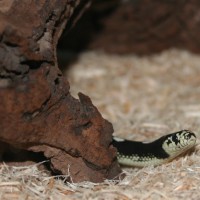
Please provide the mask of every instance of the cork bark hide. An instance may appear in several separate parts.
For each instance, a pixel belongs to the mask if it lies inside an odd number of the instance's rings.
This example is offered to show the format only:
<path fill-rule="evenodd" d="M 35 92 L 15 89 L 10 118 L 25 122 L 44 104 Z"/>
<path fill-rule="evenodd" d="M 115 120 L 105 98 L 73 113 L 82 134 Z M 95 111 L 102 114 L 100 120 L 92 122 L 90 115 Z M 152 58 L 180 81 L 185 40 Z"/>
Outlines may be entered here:
<path fill-rule="evenodd" d="M 59 38 L 66 24 L 78 7 L 81 11 L 80 5 L 88 4 L 88 1 L 66 0 L 39 0 L 35 1 L 27 0 L 6 0 L 0 2 L 0 108 L 0 141 L 21 149 L 37 152 L 43 152 L 46 157 L 50 159 L 51 167 L 53 171 L 63 174 L 70 173 L 71 177 L 74 182 L 86 180 L 96 182 L 102 181 L 106 178 L 113 178 L 121 171 L 116 160 L 116 150 L 110 145 L 113 130 L 112 125 L 104 119 L 88 97 L 80 93 L 79 100 L 72 97 L 69 92 L 69 84 L 63 77 L 57 65 L 56 52 L 56 46 Z"/>

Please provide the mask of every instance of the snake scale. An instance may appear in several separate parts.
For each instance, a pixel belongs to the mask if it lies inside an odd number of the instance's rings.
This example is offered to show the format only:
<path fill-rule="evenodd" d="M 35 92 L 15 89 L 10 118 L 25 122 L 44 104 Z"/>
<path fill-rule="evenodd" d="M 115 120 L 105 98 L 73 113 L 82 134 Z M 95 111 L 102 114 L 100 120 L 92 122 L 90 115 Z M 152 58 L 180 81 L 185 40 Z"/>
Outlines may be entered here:
<path fill-rule="evenodd" d="M 177 132 L 162 136 L 162 137 L 152 142 L 147 143 L 136 141 L 132 141 L 119 138 L 113 137 L 112 145 L 117 148 L 117 158 L 119 163 L 123 165 L 138 167 L 143 167 L 151 165 L 155 166 L 158 165 L 168 162 L 180 155 L 184 153 L 195 146 L 196 142 L 196 137 L 194 133 L 188 130 L 182 130 Z"/>

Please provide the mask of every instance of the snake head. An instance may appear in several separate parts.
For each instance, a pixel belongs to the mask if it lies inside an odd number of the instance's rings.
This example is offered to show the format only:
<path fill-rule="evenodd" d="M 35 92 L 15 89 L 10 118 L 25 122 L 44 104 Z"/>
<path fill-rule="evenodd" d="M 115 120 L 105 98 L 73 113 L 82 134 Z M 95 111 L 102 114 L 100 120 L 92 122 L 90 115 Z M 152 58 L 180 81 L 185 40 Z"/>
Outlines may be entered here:
<path fill-rule="evenodd" d="M 163 143 L 162 147 L 164 150 L 169 156 L 174 158 L 175 157 L 185 152 L 195 146 L 196 142 L 196 135 L 192 132 L 188 130 L 184 130 L 174 133 L 168 135 L 166 139 Z"/>

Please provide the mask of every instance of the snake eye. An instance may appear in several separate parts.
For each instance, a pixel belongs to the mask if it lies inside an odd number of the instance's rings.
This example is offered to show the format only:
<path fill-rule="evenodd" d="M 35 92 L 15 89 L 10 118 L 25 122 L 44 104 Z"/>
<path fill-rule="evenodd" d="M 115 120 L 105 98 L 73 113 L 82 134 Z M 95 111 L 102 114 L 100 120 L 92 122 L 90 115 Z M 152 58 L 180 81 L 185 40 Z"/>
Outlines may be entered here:
<path fill-rule="evenodd" d="M 192 135 L 188 133 L 184 135 L 184 139 L 187 140 L 189 140 L 190 139 Z"/>
<path fill-rule="evenodd" d="M 189 135 L 185 135 L 184 137 L 186 140 L 190 139 L 190 136 Z"/>
<path fill-rule="evenodd" d="M 185 134 L 183 136 L 185 140 L 190 140 L 192 138 L 196 138 L 196 135 L 192 132 L 188 130 L 185 130 L 185 132 L 182 132 Z"/>

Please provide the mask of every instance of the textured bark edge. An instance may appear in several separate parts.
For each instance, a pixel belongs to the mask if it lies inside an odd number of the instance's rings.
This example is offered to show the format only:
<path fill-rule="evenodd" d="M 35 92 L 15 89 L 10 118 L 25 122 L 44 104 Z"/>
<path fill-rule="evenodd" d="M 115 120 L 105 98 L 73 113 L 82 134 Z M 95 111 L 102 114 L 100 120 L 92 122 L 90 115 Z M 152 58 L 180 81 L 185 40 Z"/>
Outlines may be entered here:
<path fill-rule="evenodd" d="M 56 51 L 57 42 L 67 21 L 69 20 L 78 5 L 79 1 L 55 0 L 50 1 L 38 0 L 37 3 L 33 1 L 18 1 L 16 0 L 11 3 L 6 3 L 0 10 L 0 97 L 1 101 L 0 108 L 0 140 L 18 148 L 39 152 L 43 152 L 46 157 L 50 159 L 52 170 L 63 174 L 70 174 L 71 179 L 76 182 L 86 180 L 96 182 L 102 181 L 107 178 L 112 178 L 118 175 L 120 171 L 119 166 L 116 161 L 116 150 L 110 145 L 113 130 L 112 126 L 107 120 L 103 119 L 101 115 L 88 97 L 80 93 L 79 96 L 80 101 L 72 97 L 69 92 L 69 83 L 65 80 L 57 66 Z"/>

